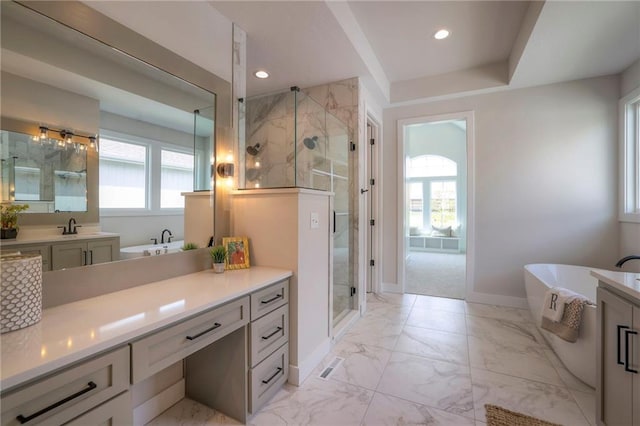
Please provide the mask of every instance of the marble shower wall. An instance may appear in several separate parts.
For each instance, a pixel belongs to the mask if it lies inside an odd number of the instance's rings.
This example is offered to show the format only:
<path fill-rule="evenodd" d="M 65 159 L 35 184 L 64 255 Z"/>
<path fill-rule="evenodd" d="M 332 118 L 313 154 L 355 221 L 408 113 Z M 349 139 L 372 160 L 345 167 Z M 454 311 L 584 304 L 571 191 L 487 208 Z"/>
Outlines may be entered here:
<path fill-rule="evenodd" d="M 358 199 L 359 190 L 357 153 L 349 152 L 349 142 L 358 143 L 361 126 L 359 122 L 359 83 L 357 77 L 324 85 L 303 89 L 296 93 L 290 91 L 245 100 L 241 113 L 245 130 L 244 145 L 241 140 L 239 160 L 246 166 L 240 172 L 240 186 L 246 188 L 304 187 L 332 191 L 336 194 L 334 201 L 336 213 L 336 233 L 334 237 L 334 247 L 342 254 L 334 259 L 335 281 L 348 286 L 359 281 L 353 259 L 358 259 Z M 247 147 L 258 147 L 259 153 L 254 156 L 247 153 Z"/>

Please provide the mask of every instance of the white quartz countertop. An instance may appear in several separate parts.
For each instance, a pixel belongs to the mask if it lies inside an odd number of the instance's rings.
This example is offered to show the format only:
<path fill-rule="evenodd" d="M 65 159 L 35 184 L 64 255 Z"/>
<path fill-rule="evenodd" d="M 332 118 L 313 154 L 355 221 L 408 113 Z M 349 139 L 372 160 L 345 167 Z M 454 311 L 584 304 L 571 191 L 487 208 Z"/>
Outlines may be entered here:
<path fill-rule="evenodd" d="M 591 275 L 595 277 L 599 280 L 628 295 L 632 298 L 640 302 L 640 273 L 617 272 L 613 271 L 597 270 L 599 271 L 591 271 Z"/>
<path fill-rule="evenodd" d="M 50 243 L 69 242 L 78 240 L 103 238 L 118 237 L 120 234 L 107 232 L 93 232 L 89 233 L 82 233 L 67 235 L 55 234 L 57 235 L 29 235 L 23 238 L 19 232 L 17 239 L 7 240 L 2 240 L 1 245 L 2 248 L 9 248 L 12 246 L 23 244 L 42 243 Z"/>
<path fill-rule="evenodd" d="M 291 270 L 255 266 L 248 269 L 228 271 L 222 274 L 215 274 L 212 269 L 152 283 L 80 301 L 45 309 L 40 322 L 24 329 L 0 335 L 1 355 L 1 376 L 0 387 L 3 391 L 82 359 L 137 339 L 151 332 L 243 296 L 292 276 Z"/>

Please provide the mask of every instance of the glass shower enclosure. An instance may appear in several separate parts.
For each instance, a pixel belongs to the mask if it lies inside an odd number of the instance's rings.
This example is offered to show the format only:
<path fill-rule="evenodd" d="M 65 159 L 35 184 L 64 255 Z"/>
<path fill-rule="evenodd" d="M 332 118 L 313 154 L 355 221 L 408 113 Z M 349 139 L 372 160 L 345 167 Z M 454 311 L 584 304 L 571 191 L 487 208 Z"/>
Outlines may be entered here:
<path fill-rule="evenodd" d="M 337 324 L 353 307 L 352 286 L 355 266 L 352 243 L 354 236 L 350 223 L 352 206 L 350 188 L 349 146 L 352 140 L 350 128 L 313 99 L 294 87 L 291 91 L 245 99 L 241 103 L 239 133 L 240 144 L 239 157 L 240 170 L 239 187 L 245 189 L 299 187 L 334 192 L 333 267 L 333 323 Z"/>

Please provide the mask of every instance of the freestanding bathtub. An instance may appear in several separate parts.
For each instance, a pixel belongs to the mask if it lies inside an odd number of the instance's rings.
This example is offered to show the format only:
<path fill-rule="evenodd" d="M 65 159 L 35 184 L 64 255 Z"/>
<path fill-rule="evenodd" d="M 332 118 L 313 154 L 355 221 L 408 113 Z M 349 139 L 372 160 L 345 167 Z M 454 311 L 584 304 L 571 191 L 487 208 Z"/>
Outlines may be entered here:
<path fill-rule="evenodd" d="M 590 386 L 595 388 L 596 374 L 596 306 L 587 305 L 584 310 L 578 340 L 574 343 L 568 342 L 540 327 L 542 306 L 547 288 L 562 287 L 585 296 L 592 302 L 596 303 L 596 295 L 597 279 L 590 275 L 590 271 L 599 269 L 580 266 L 553 264 L 530 264 L 525 266 L 525 283 L 528 305 L 537 327 L 558 357 L 569 371 L 582 381 Z"/>
<path fill-rule="evenodd" d="M 125 247 L 120 249 L 120 259 L 126 259 L 147 256 L 159 255 L 163 254 L 179 252 L 185 241 L 181 240 L 168 243 L 159 244 L 151 245 L 153 244 Z"/>

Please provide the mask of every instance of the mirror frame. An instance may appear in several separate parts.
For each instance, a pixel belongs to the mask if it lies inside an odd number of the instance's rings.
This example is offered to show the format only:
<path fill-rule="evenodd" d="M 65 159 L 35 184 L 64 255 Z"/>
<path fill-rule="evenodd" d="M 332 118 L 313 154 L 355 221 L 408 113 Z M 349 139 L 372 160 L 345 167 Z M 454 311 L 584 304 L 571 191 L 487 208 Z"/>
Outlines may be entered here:
<path fill-rule="evenodd" d="M 215 126 L 214 133 L 215 148 L 218 153 L 233 141 L 229 138 L 232 126 L 232 90 L 231 83 L 180 56 L 101 13 L 78 1 L 35 1 L 12 1 L 72 29 L 185 81 L 215 94 Z M 20 224 L 25 225 L 56 225 L 66 222 L 73 216 L 80 223 L 99 223 L 99 208 L 96 195 L 98 188 L 97 170 L 93 170 L 96 177 L 92 183 L 88 176 L 88 191 L 90 191 L 88 203 L 88 212 L 60 213 L 31 213 L 20 216 Z M 212 218 L 216 235 L 220 235 L 217 231 L 226 227 L 214 219 L 222 205 L 215 202 L 221 195 L 214 192 L 214 214 Z M 87 160 L 88 164 L 98 164 L 97 155 L 94 161 Z M 95 198 L 94 205 L 90 202 L 91 192 Z"/>

